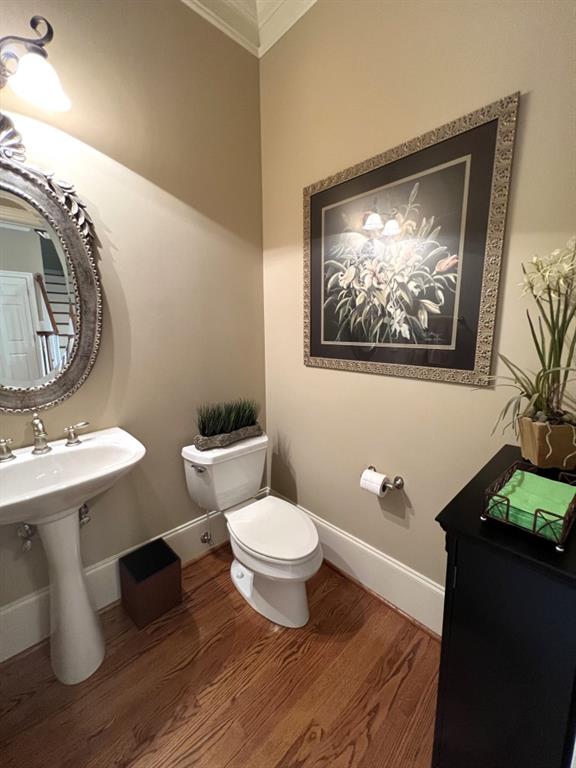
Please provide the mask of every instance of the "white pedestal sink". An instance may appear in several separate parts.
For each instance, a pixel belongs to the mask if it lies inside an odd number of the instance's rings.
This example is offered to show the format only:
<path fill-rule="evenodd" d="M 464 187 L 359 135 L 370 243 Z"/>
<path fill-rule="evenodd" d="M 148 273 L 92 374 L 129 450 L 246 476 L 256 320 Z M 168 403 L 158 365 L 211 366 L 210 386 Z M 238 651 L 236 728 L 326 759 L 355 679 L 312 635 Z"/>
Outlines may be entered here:
<path fill-rule="evenodd" d="M 145 448 L 138 440 L 120 428 L 112 428 L 84 435 L 79 445 L 67 447 L 64 440 L 51 443 L 52 451 L 44 455 L 33 456 L 29 447 L 15 450 L 16 459 L 0 464 L 0 524 L 26 523 L 36 525 L 46 553 L 51 581 L 51 658 L 54 674 L 65 684 L 79 683 L 96 671 L 104 657 L 104 641 L 99 619 L 92 606 L 84 576 L 79 540 L 79 507 L 88 500 L 108 489 L 145 456 Z"/>

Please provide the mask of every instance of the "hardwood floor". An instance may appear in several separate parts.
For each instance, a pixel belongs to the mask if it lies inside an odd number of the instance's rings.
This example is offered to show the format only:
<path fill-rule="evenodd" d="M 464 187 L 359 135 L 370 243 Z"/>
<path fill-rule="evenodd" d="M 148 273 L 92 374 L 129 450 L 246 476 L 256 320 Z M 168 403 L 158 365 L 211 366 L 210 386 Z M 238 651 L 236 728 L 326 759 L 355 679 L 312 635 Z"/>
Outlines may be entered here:
<path fill-rule="evenodd" d="M 92 678 L 74 688 L 61 685 L 52 677 L 46 646 L 0 665 L 0 765 L 4 768 L 319 768 L 430 768 L 439 652 L 438 640 L 326 565 L 308 585 L 312 620 L 304 629 L 294 631 L 274 626 L 254 612 L 234 589 L 228 575 L 231 556 L 226 547 L 184 569 L 184 604 L 139 632 L 118 606 L 103 614 L 108 645 L 105 662 Z"/>

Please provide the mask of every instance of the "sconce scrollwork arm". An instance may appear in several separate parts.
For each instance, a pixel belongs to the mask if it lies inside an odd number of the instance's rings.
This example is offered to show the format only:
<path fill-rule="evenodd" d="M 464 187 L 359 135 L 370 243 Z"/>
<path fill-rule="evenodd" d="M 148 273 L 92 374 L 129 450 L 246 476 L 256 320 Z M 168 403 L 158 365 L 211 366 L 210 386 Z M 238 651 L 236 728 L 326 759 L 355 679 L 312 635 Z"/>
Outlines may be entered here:
<path fill-rule="evenodd" d="M 27 53 L 34 53 L 46 57 L 45 46 L 52 41 L 54 33 L 52 25 L 43 17 L 39 15 L 34 15 L 30 21 L 30 25 L 37 35 L 37 38 L 27 38 L 11 35 L 0 38 L 0 89 L 5 86 L 9 77 L 16 71 L 20 57 L 14 49 L 16 48 L 23 47 Z"/>

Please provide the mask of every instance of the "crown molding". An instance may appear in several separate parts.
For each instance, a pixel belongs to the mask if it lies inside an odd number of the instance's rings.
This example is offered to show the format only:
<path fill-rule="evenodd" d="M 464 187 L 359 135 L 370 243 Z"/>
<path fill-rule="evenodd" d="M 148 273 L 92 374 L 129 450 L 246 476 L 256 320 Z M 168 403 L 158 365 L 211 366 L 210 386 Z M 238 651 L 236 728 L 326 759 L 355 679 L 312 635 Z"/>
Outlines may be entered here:
<path fill-rule="evenodd" d="M 307 13 L 317 0 L 276 0 L 275 4 L 271 2 L 260 5 L 258 13 L 259 25 L 259 47 L 258 56 L 262 57 L 299 19 Z"/>
<path fill-rule="evenodd" d="M 225 0 L 226 4 L 233 6 L 241 15 L 250 20 L 252 24 L 258 24 L 258 13 L 259 13 L 257 4 L 258 0 Z"/>
<path fill-rule="evenodd" d="M 184 4 L 207 20 L 255 56 L 260 58 L 315 4 L 316 0 L 181 0 Z"/>
<path fill-rule="evenodd" d="M 258 24 L 252 22 L 233 4 L 225 0 L 181 0 L 184 4 L 197 13 L 251 53 L 258 57 L 259 53 L 259 47 Z"/>

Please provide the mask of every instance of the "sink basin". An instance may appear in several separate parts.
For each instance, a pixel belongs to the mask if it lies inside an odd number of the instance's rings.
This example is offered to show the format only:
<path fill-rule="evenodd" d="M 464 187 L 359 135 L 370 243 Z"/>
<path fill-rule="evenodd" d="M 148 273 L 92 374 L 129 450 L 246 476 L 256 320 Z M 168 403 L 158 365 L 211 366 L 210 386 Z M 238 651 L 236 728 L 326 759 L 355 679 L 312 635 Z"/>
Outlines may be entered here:
<path fill-rule="evenodd" d="M 111 428 L 83 435 L 80 445 L 65 447 L 65 439 L 51 443 L 52 452 L 42 455 L 32 455 L 30 447 L 14 450 L 17 459 L 0 464 L 0 525 L 24 522 L 35 524 L 45 523 L 67 515 L 70 508 L 76 509 L 88 500 L 108 489 L 145 456 L 145 447 L 135 438 L 123 429 Z"/>
<path fill-rule="evenodd" d="M 82 436 L 80 444 L 67 447 L 64 439 L 50 443 L 52 450 L 45 455 L 32 455 L 30 447 L 14 450 L 16 459 L 0 463 L 0 525 L 26 523 L 36 527 L 44 548 L 50 573 L 51 653 L 52 667 L 57 678 L 65 684 L 75 684 L 83 681 L 96 671 L 104 659 L 105 645 L 99 618 L 93 608 L 86 582 L 80 553 L 79 508 L 90 499 L 108 489 L 144 457 L 146 449 L 136 438 L 120 428 L 111 428 Z"/>

